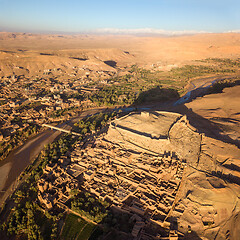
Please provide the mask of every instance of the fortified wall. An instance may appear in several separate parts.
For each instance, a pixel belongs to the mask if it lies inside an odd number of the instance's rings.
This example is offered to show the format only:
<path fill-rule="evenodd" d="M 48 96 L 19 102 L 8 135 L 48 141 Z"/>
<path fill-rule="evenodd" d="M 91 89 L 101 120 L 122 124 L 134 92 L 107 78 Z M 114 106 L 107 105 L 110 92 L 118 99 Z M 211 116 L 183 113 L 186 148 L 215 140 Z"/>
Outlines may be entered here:
<path fill-rule="evenodd" d="M 200 149 L 201 136 L 189 123 L 186 116 L 176 113 L 160 111 L 156 111 L 152 112 L 135 112 L 111 122 L 108 132 L 105 138 L 110 141 L 114 142 L 134 150 L 144 150 L 156 155 L 163 154 L 170 152 L 174 153 L 181 158 L 185 159 L 189 162 L 194 163 L 197 161 Z"/>
<path fill-rule="evenodd" d="M 133 239 L 176 239 L 191 228 L 196 233 L 210 239 L 228 239 L 229 234 L 238 236 L 239 224 L 235 219 L 239 218 L 238 196 L 239 188 L 239 151 L 236 147 L 205 136 L 201 136 L 189 123 L 186 117 L 176 113 L 156 111 L 152 112 L 135 112 L 111 122 L 108 132 L 101 135 L 96 139 L 89 141 L 83 147 L 80 139 L 69 156 L 63 156 L 55 163 L 48 163 L 45 168 L 43 176 L 38 180 L 38 201 L 49 210 L 57 206 L 65 210 L 68 209 L 68 203 L 73 189 L 84 189 L 100 199 L 111 202 L 113 208 L 117 211 L 123 211 L 136 220 L 131 232 Z M 230 229 L 235 229 L 230 234 Z M 174 230 L 174 236 L 170 233 Z"/>

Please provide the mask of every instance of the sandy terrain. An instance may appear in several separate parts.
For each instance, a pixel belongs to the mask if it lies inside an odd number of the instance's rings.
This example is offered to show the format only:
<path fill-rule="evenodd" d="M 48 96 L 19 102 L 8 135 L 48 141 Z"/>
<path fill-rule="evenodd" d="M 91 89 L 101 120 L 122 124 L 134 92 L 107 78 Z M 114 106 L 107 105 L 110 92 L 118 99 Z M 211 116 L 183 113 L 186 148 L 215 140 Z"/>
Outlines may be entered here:
<path fill-rule="evenodd" d="M 240 109 L 239 105 L 240 99 L 240 86 L 236 86 L 231 88 L 224 88 L 223 93 L 217 94 L 211 94 L 197 99 L 191 102 L 186 104 L 187 107 L 192 109 L 192 111 L 196 113 L 202 117 L 209 120 L 214 123 L 222 130 L 222 134 L 227 135 L 234 140 L 240 142 Z"/>
<path fill-rule="evenodd" d="M 240 34 L 198 34 L 200 35 L 178 37 L 170 38 L 155 38 L 147 39 L 145 44 L 142 49 L 145 54 L 149 56 L 148 60 L 152 59 L 162 62 L 166 61 L 170 64 L 178 64 L 185 63 L 189 61 L 202 59 L 209 58 L 221 58 L 238 57 L 240 53 Z"/>
<path fill-rule="evenodd" d="M 203 236 L 207 239 L 227 239 L 227 235 L 231 235 L 229 239 L 238 239 L 237 233 L 239 224 L 239 181 L 240 177 L 239 168 L 240 150 L 236 146 L 218 141 L 208 137 L 203 137 L 201 145 L 202 145 L 201 152 L 197 165 L 193 168 L 186 169 L 186 181 L 183 188 L 182 199 L 178 202 L 186 207 L 186 209 L 179 220 L 179 229 L 183 229 L 190 225 L 191 225 L 193 231 L 197 232 L 199 236 Z"/>
<path fill-rule="evenodd" d="M 195 60 L 210 58 L 236 58 L 240 56 L 240 34 L 233 33 L 221 34 L 201 34 L 192 36 L 170 37 L 145 37 L 123 36 L 105 36 L 83 35 L 49 35 L 0 33 L 0 75 L 12 74 L 13 69 L 17 72 L 25 74 L 39 71 L 50 68 L 58 68 L 60 65 L 69 68 L 76 66 L 80 67 L 84 65 L 88 65 L 92 68 L 96 68 L 106 70 L 110 68 L 104 61 L 115 61 L 118 66 L 122 66 L 131 65 L 135 63 L 150 68 L 154 66 L 160 70 L 168 70 L 174 67 L 186 64 L 191 63 Z"/>
<path fill-rule="evenodd" d="M 24 145 L 12 153 L 5 159 L 4 163 L 0 168 L 0 190 L 3 190 L 0 194 L 0 206 L 4 202 L 9 195 L 14 189 L 18 183 L 17 179 L 20 174 L 34 159 L 40 152 L 46 144 L 50 143 L 61 133 L 50 131 L 46 131 L 31 139 Z"/>
<path fill-rule="evenodd" d="M 2 204 L 15 188 L 17 186 L 18 182 L 17 178 L 21 173 L 36 157 L 40 153 L 44 146 L 54 141 L 62 132 L 51 130 L 47 130 L 28 140 L 23 146 L 21 146 L 11 153 L 4 161 L 0 163 L 0 207 Z M 90 114 L 94 114 L 100 111 L 104 111 L 104 108 L 97 109 L 92 109 L 82 112 L 81 115 L 73 119 L 73 123 L 78 120 Z M 70 126 L 66 124 L 61 124 L 66 129 L 70 129 Z"/>
<path fill-rule="evenodd" d="M 0 167 L 0 191 L 2 190 L 4 186 L 9 172 L 11 168 L 11 165 L 13 165 L 9 162 Z"/>
<path fill-rule="evenodd" d="M 47 69 L 64 68 L 64 74 L 70 73 L 73 66 L 105 71 L 115 71 L 119 68 L 132 65 L 136 63 L 147 68 L 155 68 L 161 70 L 168 70 L 174 67 L 195 63 L 193 61 L 209 58 L 240 58 L 240 34 L 229 33 L 225 34 L 203 34 L 191 36 L 173 37 L 169 38 L 157 37 L 109 36 L 93 36 L 81 35 L 71 36 L 0 33 L 0 76 L 10 76 L 14 74 L 33 75 Z M 240 143 L 240 85 L 230 88 L 224 88 L 223 93 L 207 95 L 196 99 L 184 105 L 172 107 L 174 112 L 179 112 L 187 115 L 191 125 L 195 127 L 202 135 L 200 148 L 201 152 L 194 166 L 190 166 L 186 174 L 185 184 L 179 201 L 186 209 L 179 218 L 179 229 L 185 231 L 190 223 L 193 230 L 209 239 L 226 239 L 226 231 L 230 231 L 232 239 L 237 239 L 237 232 L 239 224 L 239 182 L 240 176 L 239 171 L 240 167 L 239 163 L 240 155 L 239 149 Z M 59 133 L 49 134 L 30 143 L 16 153 L 14 164 L 4 163 L 0 170 L 0 189 L 9 190 L 16 177 L 26 166 L 22 161 L 23 157 L 27 157 L 28 164 L 40 151 L 44 144 L 53 140 Z M 12 179 L 6 177 L 12 171 L 17 172 Z M 111 66 L 106 61 L 114 61 L 117 67 Z M 195 82 L 196 86 L 202 86 L 202 82 Z M 17 169 L 19 163 L 23 164 L 21 169 Z M 6 196 L 2 193 L 0 199 L 3 200 Z M 168 111 L 173 110 L 168 106 Z"/>
<path fill-rule="evenodd" d="M 187 118 L 189 117 L 194 119 L 194 112 L 187 112 L 187 117 L 180 117 L 176 123 L 174 118 L 170 117 L 173 113 L 156 112 L 142 113 L 132 113 L 114 121 L 109 128 L 107 133 L 104 137 L 107 141 L 119 144 L 123 150 L 125 148 L 138 152 L 149 150 L 155 153 L 160 153 L 173 152 L 179 157 L 185 159 L 187 163 L 184 171 L 183 178 L 174 202 L 176 207 L 172 207 L 171 211 L 168 213 L 169 221 L 176 218 L 177 224 L 177 228 L 181 233 L 186 233 L 189 225 L 193 232 L 202 238 L 195 238 L 198 239 L 221 240 L 225 239 L 238 240 L 239 221 L 240 169 L 240 149 L 232 144 L 226 143 L 210 137 L 204 134 L 200 135 L 196 129 L 188 123 Z M 231 105 L 231 101 L 224 99 L 226 103 L 224 110 L 235 111 L 237 108 Z M 227 89 L 221 94 L 216 94 L 215 99 L 220 100 L 222 95 L 231 90 Z M 166 140 L 156 137 L 161 135 L 166 136 L 166 128 L 172 128 L 167 132 L 167 136 Z M 163 170 L 170 176 L 171 171 L 168 168 Z M 165 124 L 165 128 L 161 127 L 160 124 Z M 157 171 L 154 177 L 159 177 Z M 190 235 L 188 239 L 195 239 Z M 135 168 L 142 172 L 141 168 Z M 162 175 L 159 179 L 165 179 Z M 208 104 L 204 103 L 201 105 L 205 106 Z M 196 116 L 194 121 L 198 121 Z M 154 129 L 154 139 L 152 134 Z M 152 158 L 148 158 L 149 163 Z M 124 167 L 129 167 L 130 163 Z"/>

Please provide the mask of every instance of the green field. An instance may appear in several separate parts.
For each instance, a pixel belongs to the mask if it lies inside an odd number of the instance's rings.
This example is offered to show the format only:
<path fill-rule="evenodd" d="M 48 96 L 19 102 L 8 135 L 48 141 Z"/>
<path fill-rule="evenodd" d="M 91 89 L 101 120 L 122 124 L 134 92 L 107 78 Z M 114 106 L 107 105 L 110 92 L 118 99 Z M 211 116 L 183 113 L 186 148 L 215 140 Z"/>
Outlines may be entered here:
<path fill-rule="evenodd" d="M 65 222 L 62 233 L 60 237 L 60 239 L 65 240 L 72 240 L 76 239 L 81 240 L 88 240 L 91 235 L 95 227 L 95 225 L 91 223 L 89 223 L 80 217 L 73 214 L 69 214 L 66 219 Z"/>
<path fill-rule="evenodd" d="M 78 240 L 88 240 L 93 232 L 95 228 L 95 225 L 90 223 L 86 224 L 88 225 L 85 225 L 84 229 L 83 229 L 78 237 Z"/>

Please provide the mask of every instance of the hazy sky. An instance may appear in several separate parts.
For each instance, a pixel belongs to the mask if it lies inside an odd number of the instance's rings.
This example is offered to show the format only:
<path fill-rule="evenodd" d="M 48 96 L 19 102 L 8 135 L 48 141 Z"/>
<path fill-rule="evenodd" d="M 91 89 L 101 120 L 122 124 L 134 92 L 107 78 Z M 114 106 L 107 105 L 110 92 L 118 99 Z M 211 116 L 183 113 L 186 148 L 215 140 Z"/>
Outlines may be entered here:
<path fill-rule="evenodd" d="M 55 31 L 72 32 L 95 31 L 97 28 L 99 32 L 123 32 L 129 29 L 135 29 L 127 31 L 143 32 L 146 31 L 159 33 L 159 30 L 176 31 L 195 31 L 222 32 L 236 30 L 240 30 L 240 0 L 119 0 L 58 0 L 0 0 L 0 31 L 14 31 L 37 32 L 45 31 L 48 32 Z"/>

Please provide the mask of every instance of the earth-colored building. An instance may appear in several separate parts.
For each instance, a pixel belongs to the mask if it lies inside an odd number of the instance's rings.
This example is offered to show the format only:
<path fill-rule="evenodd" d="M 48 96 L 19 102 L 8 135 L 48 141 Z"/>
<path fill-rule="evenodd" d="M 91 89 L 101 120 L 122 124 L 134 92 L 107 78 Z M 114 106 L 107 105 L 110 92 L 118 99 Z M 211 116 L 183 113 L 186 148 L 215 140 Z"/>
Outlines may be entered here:
<path fill-rule="evenodd" d="M 169 230 L 171 239 L 175 239 L 184 234 L 190 235 L 188 239 L 196 235 L 204 238 L 201 239 L 237 239 L 239 228 L 239 210 L 240 176 L 239 169 L 240 152 L 238 148 L 233 145 L 227 144 L 198 133 L 189 123 L 186 116 L 177 113 L 154 111 L 150 112 L 133 112 L 111 122 L 106 133 L 103 133 L 94 140 L 83 145 L 79 142 L 70 156 L 70 160 L 61 158 L 56 165 L 51 168 L 46 166 L 45 179 L 39 179 L 39 200 L 49 208 L 59 203 L 64 204 L 69 197 L 69 191 L 77 187 L 80 180 L 81 187 L 103 200 L 109 200 L 114 207 L 129 212 L 136 221 L 132 231 L 132 236 L 136 239 L 163 239 L 161 234 L 149 233 L 148 229 L 159 228 Z M 58 190 L 54 196 L 49 195 L 50 184 L 43 183 L 50 180 L 54 174 L 54 180 L 52 188 Z"/>

